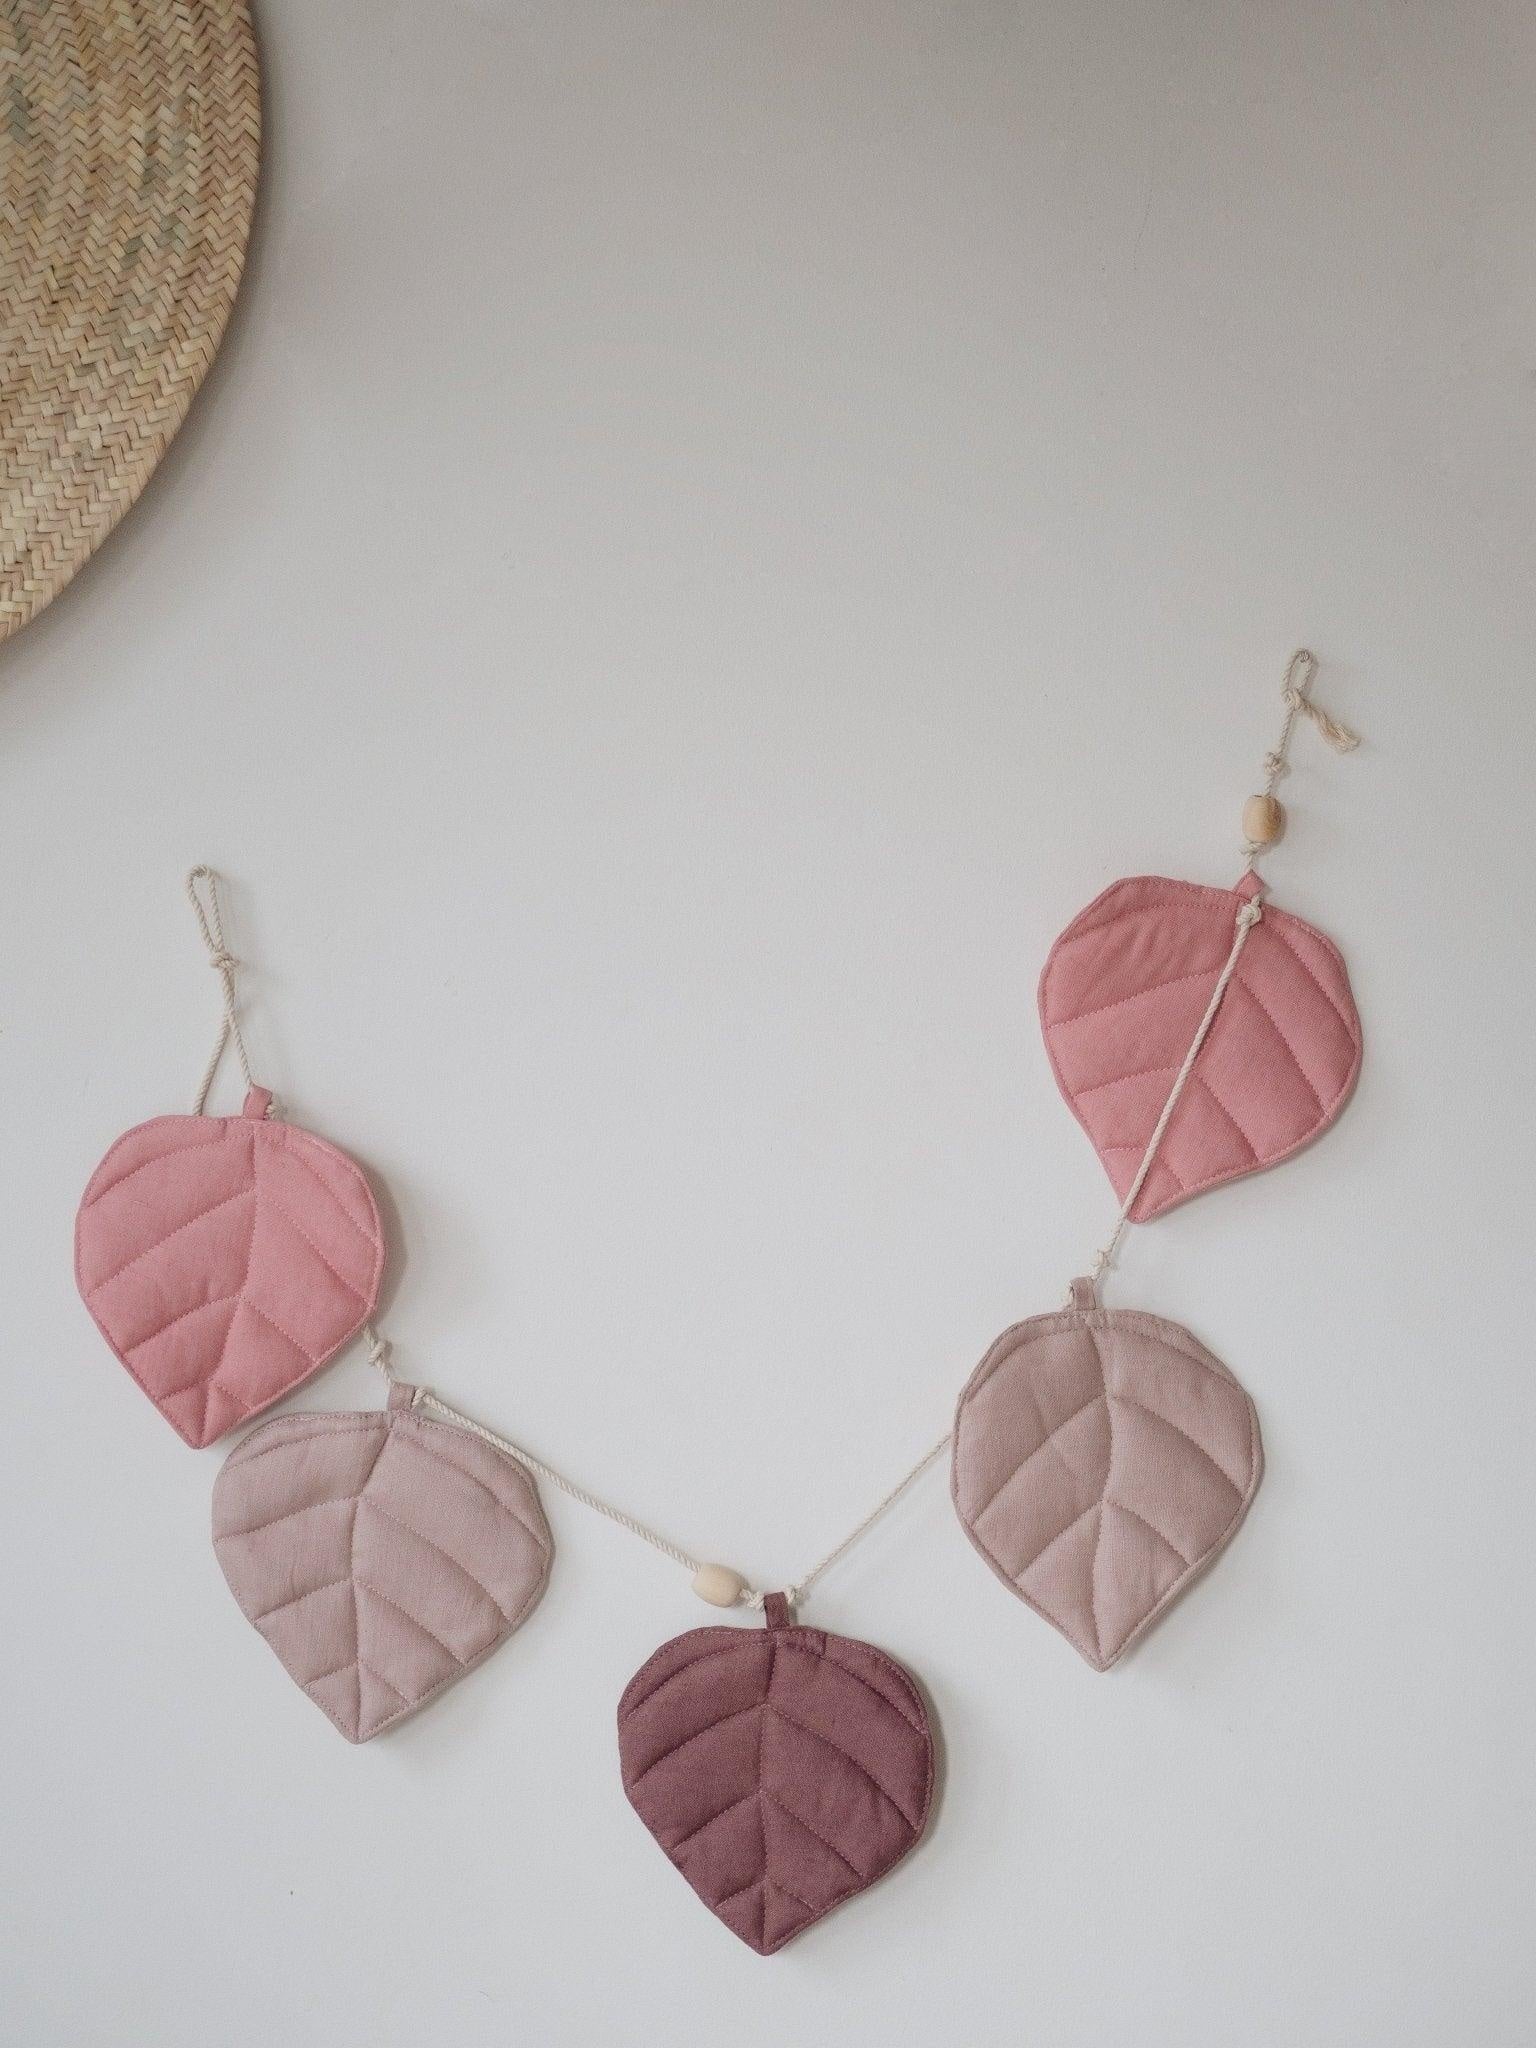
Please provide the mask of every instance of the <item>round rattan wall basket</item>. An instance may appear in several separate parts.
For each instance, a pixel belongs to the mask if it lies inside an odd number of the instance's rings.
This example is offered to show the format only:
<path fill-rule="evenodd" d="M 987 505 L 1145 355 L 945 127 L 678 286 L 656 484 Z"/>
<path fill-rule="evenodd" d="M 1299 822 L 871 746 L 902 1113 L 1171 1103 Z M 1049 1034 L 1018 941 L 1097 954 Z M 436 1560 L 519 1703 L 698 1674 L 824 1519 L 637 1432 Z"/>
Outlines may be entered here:
<path fill-rule="evenodd" d="M 62 589 L 137 498 L 180 424 L 214 356 L 236 293 L 255 196 L 261 140 L 257 53 L 246 0 L 0 0 L 0 640 L 19 629 Z"/>

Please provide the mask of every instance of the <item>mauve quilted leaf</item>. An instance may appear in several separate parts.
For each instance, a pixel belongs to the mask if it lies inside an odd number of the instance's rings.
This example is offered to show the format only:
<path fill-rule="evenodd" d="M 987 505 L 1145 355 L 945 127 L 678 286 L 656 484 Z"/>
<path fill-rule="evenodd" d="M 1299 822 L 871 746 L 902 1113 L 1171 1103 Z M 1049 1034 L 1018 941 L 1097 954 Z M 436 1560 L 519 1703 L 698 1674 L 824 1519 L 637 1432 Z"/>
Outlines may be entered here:
<path fill-rule="evenodd" d="M 412 1388 L 396 1387 L 387 1412 L 288 1414 L 253 1430 L 225 1460 L 213 1492 L 215 1554 L 238 1604 L 295 1680 L 351 1742 L 364 1742 L 443 1691 L 514 1632 L 534 1606 L 546 1583 L 553 1548 L 533 1481 L 523 1468 L 466 1431 L 422 1417 L 409 1406 Z"/>
<path fill-rule="evenodd" d="M 1230 1373 L 1181 1326 L 1145 1313 L 1077 1307 L 1021 1322 L 1001 1335 L 975 1371 L 958 1402 L 953 1448 L 952 1493 L 959 1519 L 976 1548 L 1005 1585 L 1059 1629 L 1095 1668 L 1106 1670 L 1221 1550 L 1239 1527 L 1263 1475 L 1258 1420 L 1252 1402 Z"/>
<path fill-rule="evenodd" d="M 631 1680 L 617 1710 L 622 1778 L 630 1802 L 666 1854 L 708 1907 L 753 1950 L 768 1955 L 891 1869 L 922 1836 L 932 1795 L 933 1747 L 926 1711 L 912 1680 L 894 1660 L 867 1644 L 793 1624 L 781 1596 L 770 1596 L 767 1631 L 720 1627 L 693 1630 L 666 1643 Z"/>
<path fill-rule="evenodd" d="M 76 1276 L 81 1295 L 114 1353 L 188 1444 L 204 1446 L 305 1381 L 362 1327 L 375 1306 L 383 1268 L 383 1237 L 373 1197 L 359 1168 L 338 1149 L 301 1128 L 266 1116 L 270 1095 L 254 1088 L 239 1117 L 168 1116 L 132 1128 L 111 1147 L 85 1190 L 76 1223 Z"/>
<path fill-rule="evenodd" d="M 1252 873 L 1233 891 L 1153 877 L 1126 878 L 1105 891 L 1067 927 L 1050 951 L 1039 984 L 1039 1008 L 1046 1047 L 1061 1091 L 1092 1141 L 1119 1196 L 1127 1193 L 1233 942 L 1236 911 L 1262 887 Z M 1131 1214 L 1143 1222 L 1203 1189 L 1277 1163 L 1328 1128 L 1353 1088 L 1361 1057 L 1361 1030 L 1343 960 L 1331 942 L 1310 925 L 1265 903 Z"/>

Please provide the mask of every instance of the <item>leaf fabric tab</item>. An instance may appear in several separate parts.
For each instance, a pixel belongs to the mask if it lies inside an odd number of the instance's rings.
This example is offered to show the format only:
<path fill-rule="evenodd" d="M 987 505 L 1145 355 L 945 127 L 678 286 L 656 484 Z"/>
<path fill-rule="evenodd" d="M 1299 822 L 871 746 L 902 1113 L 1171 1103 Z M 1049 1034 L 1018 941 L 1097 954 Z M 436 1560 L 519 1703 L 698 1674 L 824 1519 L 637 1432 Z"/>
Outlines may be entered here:
<path fill-rule="evenodd" d="M 1251 874 L 1233 891 L 1156 877 L 1135 877 L 1114 883 L 1066 928 L 1048 954 L 1039 985 L 1039 1011 L 1045 1044 L 1060 1090 L 1090 1138 L 1119 1197 L 1126 1197 L 1227 957 L 1237 912 L 1261 887 Z M 1361 1059 L 1361 1031 L 1344 961 L 1324 934 L 1266 901 L 1129 1216 L 1145 1222 L 1198 1192 L 1282 1161 L 1329 1127 L 1352 1091 Z"/>
<path fill-rule="evenodd" d="M 962 1393 L 955 1418 L 951 1491 L 958 1517 L 973 1545 L 1005 1585 L 1056 1627 L 1096 1670 L 1107 1670 L 1221 1551 L 1240 1525 L 1263 1475 L 1257 1411 L 1235 1378 L 1180 1325 L 1142 1312 L 1076 1307 L 1013 1325 L 990 1348 Z"/>
<path fill-rule="evenodd" d="M 532 1611 L 546 1584 L 553 1548 L 534 1482 L 524 1469 L 464 1430 L 420 1417 L 403 1397 L 383 1412 L 290 1415 L 253 1430 L 226 1459 L 213 1491 L 214 1552 L 237 1602 L 293 1678 L 351 1742 L 364 1742 L 432 1699 L 500 1645 Z"/>
<path fill-rule="evenodd" d="M 266 1091 L 254 1089 L 238 1117 L 167 1116 L 139 1125 L 113 1144 L 85 1190 L 76 1221 L 75 1260 L 79 1292 L 111 1349 L 186 1442 L 200 1448 L 281 1398 L 319 1370 L 365 1324 L 377 1301 L 384 1266 L 384 1232 L 363 1172 L 336 1147 L 297 1126 L 268 1117 Z"/>
<path fill-rule="evenodd" d="M 628 1799 L 664 1852 L 712 1912 L 758 1954 L 769 1955 L 890 1870 L 914 1846 L 926 1826 L 933 1783 L 933 1745 L 926 1709 L 913 1681 L 897 1662 L 868 1644 L 794 1624 L 780 1604 L 763 1632 L 726 1627 L 696 1629 L 667 1642 L 635 1676 L 619 1702 L 618 1731 L 622 1778 Z"/>

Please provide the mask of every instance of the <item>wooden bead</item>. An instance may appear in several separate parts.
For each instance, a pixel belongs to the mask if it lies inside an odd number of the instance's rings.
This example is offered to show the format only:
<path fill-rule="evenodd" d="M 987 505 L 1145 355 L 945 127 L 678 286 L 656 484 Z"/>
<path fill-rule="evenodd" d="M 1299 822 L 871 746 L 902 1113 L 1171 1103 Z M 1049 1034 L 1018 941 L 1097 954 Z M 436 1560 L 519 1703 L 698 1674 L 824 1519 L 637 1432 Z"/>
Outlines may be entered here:
<path fill-rule="evenodd" d="M 729 1607 L 737 1604 L 745 1589 L 745 1582 L 739 1573 L 719 1563 L 706 1563 L 699 1568 L 692 1581 L 693 1590 L 704 1602 L 721 1607 Z"/>
<path fill-rule="evenodd" d="M 1280 837 L 1284 828 L 1285 816 L 1283 807 L 1273 795 L 1256 794 L 1249 797 L 1245 803 L 1242 815 L 1243 832 L 1249 841 L 1258 845 L 1272 844 Z"/>

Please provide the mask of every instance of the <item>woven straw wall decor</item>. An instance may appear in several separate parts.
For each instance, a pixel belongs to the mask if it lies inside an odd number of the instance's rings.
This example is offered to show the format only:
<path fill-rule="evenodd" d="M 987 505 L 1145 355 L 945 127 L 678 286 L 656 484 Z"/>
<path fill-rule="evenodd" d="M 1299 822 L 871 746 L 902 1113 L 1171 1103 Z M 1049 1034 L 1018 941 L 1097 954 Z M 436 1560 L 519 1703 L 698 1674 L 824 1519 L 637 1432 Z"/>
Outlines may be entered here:
<path fill-rule="evenodd" d="M 59 592 L 137 498 L 180 424 L 214 356 L 236 293 L 255 196 L 261 140 L 257 53 L 246 0 L 0 0 L 0 640 L 17 630 Z"/>

